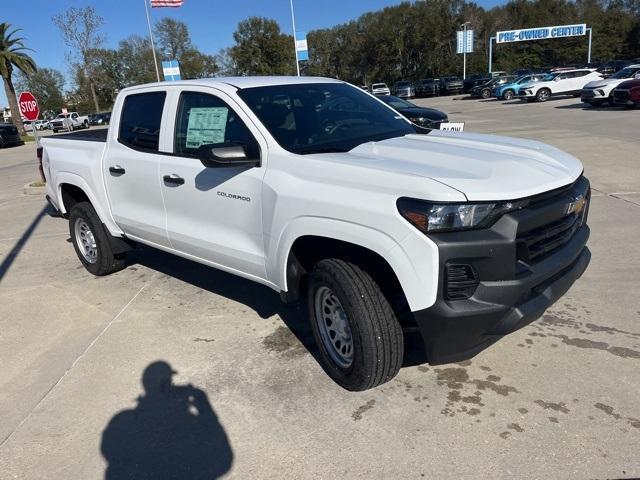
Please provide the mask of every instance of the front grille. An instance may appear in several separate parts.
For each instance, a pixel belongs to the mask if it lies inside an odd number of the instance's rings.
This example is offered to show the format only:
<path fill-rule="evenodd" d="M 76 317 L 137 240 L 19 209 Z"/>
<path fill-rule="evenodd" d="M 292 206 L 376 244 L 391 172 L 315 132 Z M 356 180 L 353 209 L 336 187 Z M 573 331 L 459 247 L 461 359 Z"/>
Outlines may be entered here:
<path fill-rule="evenodd" d="M 517 247 L 518 259 L 529 263 L 533 263 L 552 253 L 569 241 L 580 225 L 580 215 L 574 213 L 566 217 L 530 231 L 518 236 L 517 241 Z"/>
<path fill-rule="evenodd" d="M 475 291 L 478 285 L 478 278 L 475 272 L 471 266 L 467 264 L 448 264 L 445 268 L 445 296 L 447 300 L 458 300 L 467 299 L 471 297 Z"/>

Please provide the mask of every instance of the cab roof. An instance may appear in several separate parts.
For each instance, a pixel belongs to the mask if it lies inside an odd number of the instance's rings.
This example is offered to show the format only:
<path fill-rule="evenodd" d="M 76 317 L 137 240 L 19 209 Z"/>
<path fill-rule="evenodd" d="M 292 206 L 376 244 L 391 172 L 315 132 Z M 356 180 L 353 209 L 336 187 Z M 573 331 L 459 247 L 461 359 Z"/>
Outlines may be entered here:
<path fill-rule="evenodd" d="M 156 82 L 128 87 L 122 90 L 137 89 L 144 87 L 189 86 L 197 85 L 214 87 L 227 86 L 232 86 L 239 89 L 266 86 L 297 84 L 326 83 L 344 83 L 343 81 L 331 78 L 318 77 L 296 76 L 241 76 L 237 77 L 219 77 L 200 79 L 184 80 L 164 82 Z"/>

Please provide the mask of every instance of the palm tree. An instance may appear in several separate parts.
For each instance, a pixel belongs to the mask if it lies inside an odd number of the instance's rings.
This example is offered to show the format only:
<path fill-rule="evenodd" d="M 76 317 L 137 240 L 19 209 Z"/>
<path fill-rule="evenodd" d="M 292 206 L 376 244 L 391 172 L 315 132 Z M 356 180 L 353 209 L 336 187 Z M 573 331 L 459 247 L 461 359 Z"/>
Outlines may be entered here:
<path fill-rule="evenodd" d="M 6 96 L 10 106 L 12 121 L 22 135 L 26 134 L 24 128 L 18 106 L 15 90 L 12 81 L 12 74 L 15 68 L 28 75 L 36 71 L 36 65 L 34 60 L 24 52 L 31 49 L 25 47 L 23 43 L 24 38 L 14 37 L 21 29 L 14 29 L 10 31 L 11 25 L 7 23 L 0 23 L 0 75 L 3 80 Z"/>

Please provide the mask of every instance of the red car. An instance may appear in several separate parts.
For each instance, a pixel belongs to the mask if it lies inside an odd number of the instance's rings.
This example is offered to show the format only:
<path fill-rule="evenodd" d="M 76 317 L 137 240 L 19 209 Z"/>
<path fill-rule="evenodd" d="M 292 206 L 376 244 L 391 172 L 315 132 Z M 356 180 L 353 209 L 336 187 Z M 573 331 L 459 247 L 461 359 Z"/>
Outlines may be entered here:
<path fill-rule="evenodd" d="M 613 101 L 616 106 L 627 106 L 632 107 L 640 105 L 640 78 L 623 82 L 616 87 L 613 92 Z"/>

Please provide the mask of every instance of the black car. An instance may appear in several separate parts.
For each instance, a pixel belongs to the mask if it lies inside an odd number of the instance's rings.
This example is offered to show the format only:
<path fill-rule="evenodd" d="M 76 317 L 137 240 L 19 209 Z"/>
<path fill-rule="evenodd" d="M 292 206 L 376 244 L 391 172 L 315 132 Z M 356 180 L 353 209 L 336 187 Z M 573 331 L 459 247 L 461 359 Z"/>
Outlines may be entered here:
<path fill-rule="evenodd" d="M 436 79 L 430 78 L 425 78 L 427 79 L 422 79 L 415 82 L 415 93 L 417 97 L 435 96 L 439 95 L 440 91 L 440 81 Z"/>
<path fill-rule="evenodd" d="M 463 88 L 464 93 L 468 93 L 474 87 L 486 83 L 491 79 L 485 74 L 473 74 L 466 78 L 463 82 L 464 90 Z"/>
<path fill-rule="evenodd" d="M 449 94 L 462 93 L 464 88 L 463 80 L 457 77 L 453 76 L 444 76 L 440 81 L 440 94 Z"/>
<path fill-rule="evenodd" d="M 101 112 L 103 113 L 94 114 L 89 116 L 89 121 L 90 125 L 95 125 L 99 126 L 102 125 L 106 125 L 110 124 L 111 112 Z"/>
<path fill-rule="evenodd" d="M 448 118 L 447 114 L 436 109 L 420 107 L 412 103 L 400 98 L 390 95 L 377 97 L 413 123 L 425 128 L 435 129 L 439 129 L 441 123 L 448 122 Z"/>
<path fill-rule="evenodd" d="M 606 78 L 621 70 L 629 65 L 633 64 L 630 60 L 614 60 L 606 63 L 598 68 L 597 67 L 597 71 L 603 75 L 605 79 Z"/>
<path fill-rule="evenodd" d="M 496 77 L 481 85 L 479 85 L 471 89 L 470 93 L 472 98 L 479 98 L 488 99 L 493 95 L 494 89 L 498 86 L 508 82 L 512 81 L 516 78 L 512 76 L 499 76 L 501 77 Z"/>
<path fill-rule="evenodd" d="M 13 124 L 9 123 L 0 123 L 0 148 L 1 148 L 13 145 L 20 145 L 23 143 L 21 139 L 17 128 Z"/>

